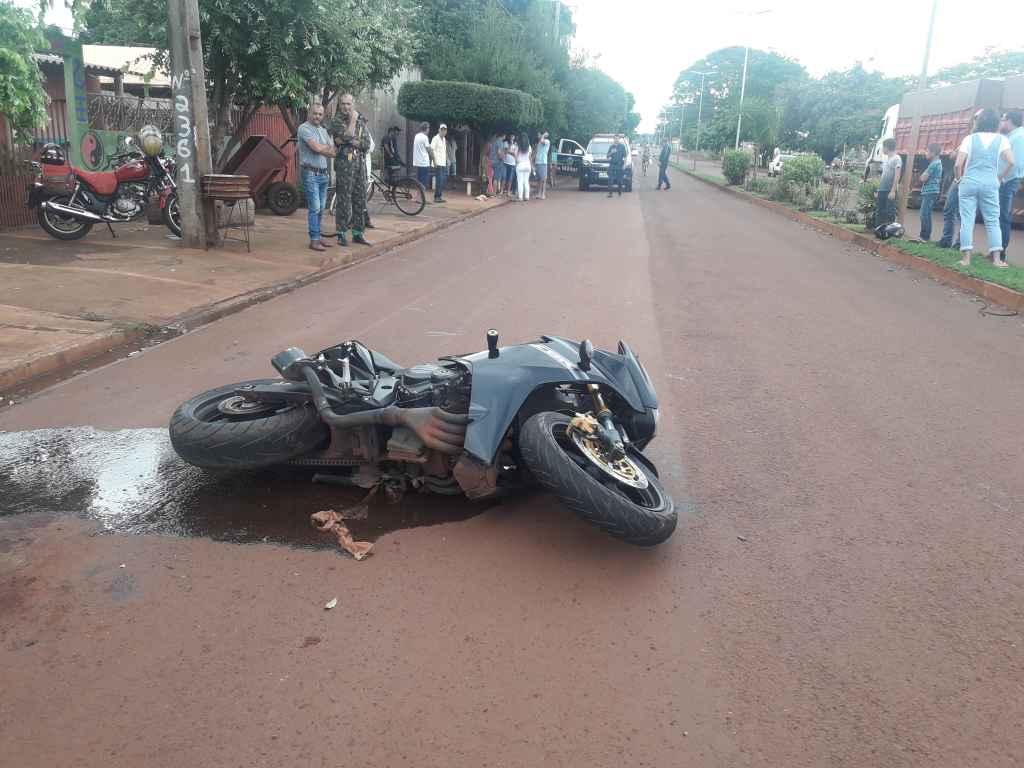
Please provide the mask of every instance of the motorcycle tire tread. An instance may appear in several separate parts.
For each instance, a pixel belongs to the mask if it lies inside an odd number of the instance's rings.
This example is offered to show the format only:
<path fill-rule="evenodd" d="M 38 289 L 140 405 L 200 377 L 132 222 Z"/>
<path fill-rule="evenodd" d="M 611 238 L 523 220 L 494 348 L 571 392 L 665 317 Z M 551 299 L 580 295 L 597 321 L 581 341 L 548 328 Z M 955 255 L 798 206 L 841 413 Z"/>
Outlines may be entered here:
<path fill-rule="evenodd" d="M 208 469 L 255 469 L 281 464 L 318 448 L 328 440 L 328 431 L 311 404 L 294 407 L 263 418 L 240 421 L 202 421 L 195 413 L 199 405 L 219 396 L 227 397 L 243 384 L 232 384 L 199 395 L 183 403 L 173 414 L 169 427 L 170 439 L 175 452 L 188 463 Z"/>
<path fill-rule="evenodd" d="M 56 229 L 50 225 L 46 218 L 46 213 L 42 207 L 37 209 L 37 220 L 40 226 L 47 234 L 56 239 L 64 241 L 71 241 L 80 239 L 84 237 L 91 231 L 93 224 L 89 222 L 81 222 L 82 226 L 78 229 L 71 232 Z M 66 196 L 61 197 L 54 197 L 50 199 L 67 204 L 70 199 Z"/>
<path fill-rule="evenodd" d="M 675 530 L 678 520 L 673 501 L 654 474 L 648 474 L 647 478 L 664 500 L 664 507 L 659 510 L 650 510 L 635 504 L 605 487 L 570 459 L 556 441 L 551 430 L 560 421 L 568 425 L 569 417 L 556 412 L 541 412 L 529 418 L 522 426 L 519 436 L 519 450 L 531 473 L 542 486 L 553 493 L 568 507 L 583 519 L 617 538 L 638 546 L 654 546 L 667 540 Z"/>

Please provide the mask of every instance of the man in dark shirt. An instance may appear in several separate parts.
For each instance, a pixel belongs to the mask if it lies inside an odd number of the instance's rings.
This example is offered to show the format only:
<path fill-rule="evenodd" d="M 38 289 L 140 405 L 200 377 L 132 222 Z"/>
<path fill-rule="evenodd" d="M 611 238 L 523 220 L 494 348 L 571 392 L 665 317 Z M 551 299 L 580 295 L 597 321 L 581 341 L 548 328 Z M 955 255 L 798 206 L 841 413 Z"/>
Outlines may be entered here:
<path fill-rule="evenodd" d="M 397 126 L 391 126 L 382 145 L 383 163 L 386 175 L 386 179 L 389 183 L 393 183 L 395 172 L 404 166 L 399 150 L 398 135 L 402 130 Z"/>
<path fill-rule="evenodd" d="M 669 142 L 665 141 L 660 151 L 659 158 L 659 172 L 657 189 L 660 190 L 663 183 L 666 190 L 672 188 L 667 175 L 667 168 L 669 163 L 671 152 L 671 148 Z"/>
<path fill-rule="evenodd" d="M 612 186 L 616 185 L 619 197 L 622 193 L 623 173 L 626 155 L 626 149 L 624 144 L 620 141 L 620 137 L 616 136 L 612 145 L 608 152 L 607 156 L 609 160 L 609 177 L 608 198 L 613 196 Z"/>

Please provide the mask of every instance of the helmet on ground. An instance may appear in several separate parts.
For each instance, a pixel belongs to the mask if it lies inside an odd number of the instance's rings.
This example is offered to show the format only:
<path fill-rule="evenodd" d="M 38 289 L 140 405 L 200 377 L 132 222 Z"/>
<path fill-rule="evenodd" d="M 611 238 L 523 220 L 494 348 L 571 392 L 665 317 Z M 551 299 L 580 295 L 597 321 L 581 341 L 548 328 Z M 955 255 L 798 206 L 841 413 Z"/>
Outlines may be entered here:
<path fill-rule="evenodd" d="M 138 138 L 140 146 L 147 156 L 155 156 L 159 154 L 162 149 L 163 143 L 162 134 L 156 126 L 148 125 L 140 129 Z"/>
<path fill-rule="evenodd" d="M 903 237 L 905 231 L 903 226 L 896 222 L 885 224 L 880 225 L 874 229 L 874 233 L 877 238 L 881 240 L 886 240 L 892 238 L 898 238 Z"/>

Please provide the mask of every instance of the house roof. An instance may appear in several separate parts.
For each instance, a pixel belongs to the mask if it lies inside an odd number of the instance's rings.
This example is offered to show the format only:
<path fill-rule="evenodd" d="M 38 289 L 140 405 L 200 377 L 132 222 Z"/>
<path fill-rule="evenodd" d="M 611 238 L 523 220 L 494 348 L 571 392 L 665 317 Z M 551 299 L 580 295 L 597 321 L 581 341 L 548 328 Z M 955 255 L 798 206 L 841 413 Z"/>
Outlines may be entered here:
<path fill-rule="evenodd" d="M 124 73 L 123 82 L 129 84 L 170 85 L 170 80 L 167 72 L 154 66 L 152 56 L 157 52 L 157 48 L 128 46 L 82 45 L 83 55 L 87 69 L 94 67 L 110 68 Z"/>
<path fill-rule="evenodd" d="M 122 74 L 124 84 L 147 84 L 153 86 L 169 85 L 170 81 L 166 71 L 154 67 L 150 57 L 156 52 L 156 48 L 119 46 L 82 45 L 86 72 L 90 74 L 111 77 Z M 33 53 L 34 60 L 41 66 L 63 66 L 63 56 L 59 53 Z"/>

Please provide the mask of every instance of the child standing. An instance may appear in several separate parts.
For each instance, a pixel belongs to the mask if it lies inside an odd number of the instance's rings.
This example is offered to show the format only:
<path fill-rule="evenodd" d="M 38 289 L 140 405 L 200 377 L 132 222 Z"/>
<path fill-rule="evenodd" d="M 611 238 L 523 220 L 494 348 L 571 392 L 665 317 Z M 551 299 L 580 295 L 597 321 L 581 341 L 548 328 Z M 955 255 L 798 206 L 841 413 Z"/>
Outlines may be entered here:
<path fill-rule="evenodd" d="M 896 140 L 888 137 L 883 143 L 883 149 L 885 156 L 882 166 L 882 174 L 877 195 L 875 228 L 890 223 L 895 219 L 895 202 L 902 166 L 902 160 L 896 152 Z"/>
<path fill-rule="evenodd" d="M 941 185 L 943 169 L 940 157 L 941 149 L 940 145 L 936 143 L 930 143 L 926 149 L 927 169 L 919 176 L 922 183 L 920 202 L 920 240 L 927 243 L 930 239 L 932 228 L 932 214 L 935 203 L 941 191 Z"/>

